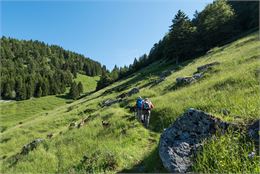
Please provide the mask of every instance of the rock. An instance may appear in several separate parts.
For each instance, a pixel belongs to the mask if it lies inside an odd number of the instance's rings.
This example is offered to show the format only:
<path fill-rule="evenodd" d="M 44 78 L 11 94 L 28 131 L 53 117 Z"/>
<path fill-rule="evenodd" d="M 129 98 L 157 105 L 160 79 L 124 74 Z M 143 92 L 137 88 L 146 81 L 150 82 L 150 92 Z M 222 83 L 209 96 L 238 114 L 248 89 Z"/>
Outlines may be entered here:
<path fill-rule="evenodd" d="M 117 99 L 122 98 L 120 99 L 127 97 L 127 93 L 123 93 L 121 94 L 116 97 Z"/>
<path fill-rule="evenodd" d="M 181 86 L 190 84 L 195 82 L 203 77 L 203 74 L 201 73 L 196 73 L 191 77 L 180 77 L 176 78 L 176 81 L 177 85 Z"/>
<path fill-rule="evenodd" d="M 134 88 L 132 89 L 127 93 L 129 97 L 130 96 L 134 94 L 139 93 L 140 89 L 139 91 L 139 88 Z"/>
<path fill-rule="evenodd" d="M 218 62 L 211 62 L 213 63 L 206 64 L 202 66 L 197 67 L 197 71 L 199 72 L 203 72 L 207 71 L 210 67 L 221 64 Z"/>
<path fill-rule="evenodd" d="M 110 126 L 111 124 L 107 121 L 103 121 L 102 119 L 102 124 L 104 128 L 105 126 L 105 128 Z"/>
<path fill-rule="evenodd" d="M 201 79 L 204 75 L 201 73 L 195 73 L 192 77 L 197 80 Z"/>
<path fill-rule="evenodd" d="M 255 142 L 257 148 L 259 149 L 259 131 L 260 123 L 260 119 L 257 120 L 251 124 L 248 128 L 248 134 L 251 139 Z"/>
<path fill-rule="evenodd" d="M 192 166 L 193 162 L 192 157 L 195 153 L 201 149 L 203 140 L 210 137 L 218 131 L 224 132 L 231 124 L 226 122 L 224 122 L 217 118 L 215 118 L 209 114 L 202 111 L 191 108 L 180 117 L 168 128 L 163 132 L 160 138 L 159 149 L 159 154 L 165 168 L 170 172 L 177 173 L 181 173 L 188 172 Z"/>
<path fill-rule="evenodd" d="M 113 104 L 123 101 L 122 100 L 121 98 L 117 99 L 109 99 L 105 101 L 104 100 L 101 104 L 101 107 L 110 106 Z"/>
<path fill-rule="evenodd" d="M 255 157 L 256 153 L 253 151 L 249 153 L 248 156 L 251 160 L 252 159 Z"/>
<path fill-rule="evenodd" d="M 35 149 L 38 145 L 44 141 L 44 139 L 39 138 L 34 140 L 28 144 L 24 145 L 20 153 L 22 155 L 26 155 L 31 151 Z"/>
<path fill-rule="evenodd" d="M 190 84 L 196 81 L 196 79 L 192 77 L 179 77 L 175 79 L 177 80 L 176 81 L 177 85 L 185 85 Z"/>
<path fill-rule="evenodd" d="M 173 73 L 169 70 L 167 70 L 163 71 L 160 75 L 160 78 L 164 78 L 172 74 Z"/>

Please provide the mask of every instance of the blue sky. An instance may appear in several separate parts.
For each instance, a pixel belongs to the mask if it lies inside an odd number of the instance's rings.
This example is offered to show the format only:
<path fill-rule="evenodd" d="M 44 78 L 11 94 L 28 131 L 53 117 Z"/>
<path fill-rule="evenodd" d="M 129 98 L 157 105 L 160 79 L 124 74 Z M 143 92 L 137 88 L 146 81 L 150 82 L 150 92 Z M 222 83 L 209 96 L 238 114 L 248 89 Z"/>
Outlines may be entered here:
<path fill-rule="evenodd" d="M 209 3 L 213 0 L 150 0 L 142 0 L 92 1 L 84 1 L 79 1 L 1 1 L 1 35 L 7 36 L 20 39 L 30 39 L 43 41 L 46 43 L 59 45 L 66 49 L 77 52 L 100 62 L 105 65 L 110 69 L 116 64 L 119 66 L 128 65 L 133 62 L 134 58 L 149 52 L 154 43 L 158 42 L 165 34 L 168 30 L 174 16 L 179 9 L 183 10 L 188 16 L 192 18 L 195 10 L 200 11 Z"/>

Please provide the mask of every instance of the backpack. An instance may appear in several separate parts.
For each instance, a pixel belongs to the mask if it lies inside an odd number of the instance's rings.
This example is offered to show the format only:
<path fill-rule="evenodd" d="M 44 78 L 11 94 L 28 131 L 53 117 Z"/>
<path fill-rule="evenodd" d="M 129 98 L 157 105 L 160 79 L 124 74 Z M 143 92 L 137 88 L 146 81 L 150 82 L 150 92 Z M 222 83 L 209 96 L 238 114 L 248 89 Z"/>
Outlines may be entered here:
<path fill-rule="evenodd" d="M 136 103 L 137 108 L 140 108 L 141 110 L 143 101 L 142 99 L 138 99 Z"/>
<path fill-rule="evenodd" d="M 150 106 L 149 102 L 145 101 L 147 102 L 144 102 L 143 107 L 143 109 L 148 110 L 150 110 Z"/>

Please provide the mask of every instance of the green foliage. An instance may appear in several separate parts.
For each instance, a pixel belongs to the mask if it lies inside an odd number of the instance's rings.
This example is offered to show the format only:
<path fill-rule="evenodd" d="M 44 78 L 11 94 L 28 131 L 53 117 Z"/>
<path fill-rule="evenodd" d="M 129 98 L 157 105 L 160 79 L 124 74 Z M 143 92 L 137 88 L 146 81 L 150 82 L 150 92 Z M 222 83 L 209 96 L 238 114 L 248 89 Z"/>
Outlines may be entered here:
<path fill-rule="evenodd" d="M 100 78 L 100 79 L 97 84 L 96 90 L 102 89 L 103 88 L 111 84 L 112 82 L 113 84 L 113 79 L 111 79 L 111 77 L 107 74 L 103 74 Z"/>
<path fill-rule="evenodd" d="M 50 46 L 38 41 L 29 41 L 7 38 L 3 36 L 0 40 L 1 59 L 0 60 L 1 67 L 0 71 L 1 77 L 1 98 L 6 99 L 24 100 L 33 97 L 39 97 L 49 95 L 65 93 L 67 87 L 71 85 L 73 77 L 76 78 L 78 72 L 91 76 L 95 76 L 100 75 L 103 70 L 100 63 L 99 63 L 74 52 L 64 50 L 60 47 L 53 45 Z"/>
<path fill-rule="evenodd" d="M 229 0 L 228 2 L 234 10 L 236 15 L 235 14 L 237 28 L 235 28 L 244 31 L 249 30 L 252 28 L 259 27 L 259 1 L 233 1 Z"/>
<path fill-rule="evenodd" d="M 70 88 L 69 95 L 71 98 L 75 100 L 76 99 L 80 96 L 80 93 L 79 88 L 76 82 L 73 82 Z"/>
<path fill-rule="evenodd" d="M 77 86 L 79 94 L 83 93 L 84 89 L 83 90 L 83 85 L 80 81 Z"/>
<path fill-rule="evenodd" d="M 200 44 L 207 50 L 218 44 L 232 37 L 233 37 L 233 32 L 235 27 L 236 27 L 233 22 L 235 14 L 233 9 L 232 9 L 230 5 L 227 4 L 226 0 L 216 0 L 211 4 L 207 5 L 203 11 L 199 13 L 198 14 L 197 19 L 195 19 L 197 22 L 198 38 L 199 36 L 198 41 L 200 40 Z"/>
<path fill-rule="evenodd" d="M 78 84 L 74 81 L 71 86 L 69 92 L 70 99 L 71 98 L 75 100 L 78 98 L 80 97 L 78 96 L 82 95 L 80 94 L 84 92 L 83 85 L 81 82 L 78 82 Z"/>
<path fill-rule="evenodd" d="M 165 54 L 168 59 L 172 59 L 176 60 L 176 64 L 185 60 L 184 58 L 188 58 L 192 54 L 189 54 L 193 52 L 193 48 L 195 43 L 195 39 L 194 41 L 196 29 L 188 18 L 186 14 L 183 12 L 179 10 L 172 21 L 173 24 L 170 27 L 168 43 L 166 49 Z"/>

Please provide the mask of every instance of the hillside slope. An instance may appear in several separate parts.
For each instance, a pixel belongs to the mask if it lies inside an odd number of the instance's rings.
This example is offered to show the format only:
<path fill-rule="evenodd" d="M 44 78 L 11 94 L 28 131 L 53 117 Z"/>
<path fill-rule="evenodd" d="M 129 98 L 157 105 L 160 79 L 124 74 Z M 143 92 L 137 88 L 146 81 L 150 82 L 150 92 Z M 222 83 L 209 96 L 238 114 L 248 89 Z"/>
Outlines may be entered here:
<path fill-rule="evenodd" d="M 258 33 L 254 33 L 222 47 L 213 49 L 206 55 L 177 67 L 163 62 L 156 62 L 131 76 L 97 92 L 91 94 L 72 103 L 58 107 L 47 113 L 41 113 L 28 121 L 8 129 L 1 133 L 1 173 L 15 173 L 26 172 L 37 173 L 42 172 L 46 173 L 85 172 L 165 172 L 158 156 L 158 143 L 161 132 L 186 110 L 191 107 L 203 110 L 228 121 L 246 123 L 257 118 L 259 114 L 259 68 L 260 64 L 259 59 L 260 54 Z M 247 151 L 239 156 L 231 155 L 227 157 L 236 164 L 245 164 L 241 167 L 228 164 L 221 155 L 216 155 L 214 159 L 221 162 L 212 167 L 202 160 L 200 166 L 193 170 L 202 172 L 217 171 L 221 173 L 230 171 L 235 172 L 256 172 L 260 170 L 256 159 L 251 162 L 245 158 Z M 148 97 L 153 101 L 155 108 L 152 112 L 150 129 L 146 129 L 138 122 L 126 106 L 133 106 L 138 95 Z M 176 85 L 176 77 L 190 76 L 197 71 L 197 67 L 216 61 L 220 63 L 205 74 L 204 78 L 195 83 L 185 86 Z M 140 93 L 131 96 L 119 103 L 106 107 L 100 107 L 100 103 L 108 99 L 115 99 L 119 94 L 130 91 L 134 86 L 140 88 Z M 19 153 L 24 145 L 30 142 L 36 138 L 44 138 L 45 142 L 28 154 L 20 157 L 16 161 L 15 154 Z M 172 74 L 159 84 L 154 84 L 164 70 L 172 70 Z M 88 118 L 85 124 L 79 128 L 69 129 L 69 124 L 76 121 L 77 123 L 84 118 Z M 229 154 L 230 149 L 218 148 L 218 154 Z M 111 125 L 104 127 L 102 124 L 102 120 L 108 121 Z M 51 139 L 45 138 L 50 132 L 54 135 Z M 229 110 L 228 116 L 222 113 L 223 109 Z M 209 154 L 205 154 L 205 159 L 210 158 Z M 230 143 L 226 138 L 225 144 Z M 223 165 L 221 172 L 219 165 Z M 247 150 L 252 150 L 251 145 Z M 208 145 L 213 147 L 214 143 Z"/>
<path fill-rule="evenodd" d="M 76 77 L 77 73 L 79 73 L 90 76 L 94 76 L 101 75 L 101 72 L 105 70 L 100 63 L 84 56 L 64 49 L 61 47 L 54 45 L 49 45 L 42 42 L 29 40 L 29 41 L 3 37 L 0 38 L 0 63 L 1 67 L 0 72 L 1 76 L 0 95 L 0 99 L 24 100 L 29 99 L 32 97 L 38 97 L 57 94 L 61 94 L 65 92 L 67 87 L 71 86 L 73 81 Z"/>

